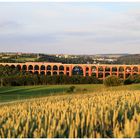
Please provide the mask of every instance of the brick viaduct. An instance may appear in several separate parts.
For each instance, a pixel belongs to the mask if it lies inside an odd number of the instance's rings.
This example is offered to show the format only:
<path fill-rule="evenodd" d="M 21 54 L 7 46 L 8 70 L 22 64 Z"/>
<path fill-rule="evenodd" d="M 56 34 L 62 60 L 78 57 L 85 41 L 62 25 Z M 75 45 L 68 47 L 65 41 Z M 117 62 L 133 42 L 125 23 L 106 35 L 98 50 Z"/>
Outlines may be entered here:
<path fill-rule="evenodd" d="M 79 74 L 85 76 L 94 76 L 98 78 L 103 79 L 109 75 L 115 75 L 123 79 L 126 79 L 129 75 L 133 75 L 140 74 L 140 65 L 117 65 L 99 64 L 66 64 L 58 63 L 40 62 L 28 62 L 24 63 L 0 63 L 0 65 L 2 65 L 6 66 L 6 65 L 10 66 L 14 68 L 18 68 L 20 70 L 28 71 L 32 73 L 38 74 L 51 75 L 66 75 L 70 76 Z"/>

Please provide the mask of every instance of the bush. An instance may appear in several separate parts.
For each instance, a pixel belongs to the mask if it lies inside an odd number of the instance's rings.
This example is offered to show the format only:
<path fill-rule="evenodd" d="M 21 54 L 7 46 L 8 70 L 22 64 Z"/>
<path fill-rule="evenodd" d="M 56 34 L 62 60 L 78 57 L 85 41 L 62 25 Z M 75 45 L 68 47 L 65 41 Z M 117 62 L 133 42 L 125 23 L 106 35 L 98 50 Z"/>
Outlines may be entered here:
<path fill-rule="evenodd" d="M 104 83 L 105 86 L 117 86 L 121 85 L 121 80 L 116 76 L 109 76 L 105 78 Z"/>
<path fill-rule="evenodd" d="M 140 75 L 136 74 L 138 75 L 134 75 L 134 83 L 140 83 Z"/>
<path fill-rule="evenodd" d="M 69 92 L 75 92 L 76 91 L 76 87 L 74 86 L 70 86 L 68 90 L 66 91 Z"/>
<path fill-rule="evenodd" d="M 128 78 L 124 80 L 124 85 L 128 85 L 133 83 L 134 82 L 131 77 L 128 77 Z"/>

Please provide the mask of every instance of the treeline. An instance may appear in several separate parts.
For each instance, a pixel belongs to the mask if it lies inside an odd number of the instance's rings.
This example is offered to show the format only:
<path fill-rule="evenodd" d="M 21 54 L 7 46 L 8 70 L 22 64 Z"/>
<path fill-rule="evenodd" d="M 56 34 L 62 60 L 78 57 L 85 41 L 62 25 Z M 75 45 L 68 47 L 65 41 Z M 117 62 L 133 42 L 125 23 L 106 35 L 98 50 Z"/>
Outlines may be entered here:
<path fill-rule="evenodd" d="M 132 75 L 131 77 L 131 75 L 124 80 L 119 78 L 118 77 L 113 75 L 111 76 L 107 76 L 103 82 L 104 85 L 107 86 L 117 86 L 124 85 L 135 84 L 140 83 L 140 75 L 138 74 L 136 75 Z"/>
<path fill-rule="evenodd" d="M 59 58 L 55 56 L 47 55 L 40 55 L 40 58 L 36 61 L 41 62 L 60 62 L 70 64 L 86 64 L 88 61 L 88 63 L 92 64 L 94 63 L 93 60 L 94 57 L 88 56 L 79 56 L 76 58 Z M 137 55 L 126 55 L 119 57 L 118 57 L 116 61 L 111 61 L 111 62 L 106 60 L 102 61 L 96 60 L 96 64 L 100 63 L 101 64 L 126 64 L 128 65 L 139 64 L 140 60 L 140 54 L 135 54 Z M 108 58 L 107 56 L 106 58 Z"/>
<path fill-rule="evenodd" d="M 133 55 L 128 55 L 119 57 L 116 62 L 118 64 L 125 64 L 129 65 L 138 64 L 140 63 L 140 54 L 137 54 Z"/>
<path fill-rule="evenodd" d="M 79 75 L 71 76 L 71 77 L 64 75 L 58 75 L 50 76 L 28 73 L 30 72 L 20 71 L 16 68 L 12 68 L 9 66 L 0 66 L 0 85 L 3 86 L 17 86 L 34 85 L 42 85 L 59 84 L 98 84 L 102 83 L 102 81 L 95 77 L 84 77 Z"/>
<path fill-rule="evenodd" d="M 78 56 L 75 58 L 65 58 L 63 57 L 59 58 L 55 56 L 51 55 L 40 55 L 40 58 L 36 61 L 41 62 L 56 62 L 60 63 L 73 64 L 86 64 L 88 62 L 89 63 L 93 63 L 93 61 L 91 57 L 87 56 Z"/>
<path fill-rule="evenodd" d="M 135 64 L 139 64 L 140 60 L 140 54 L 130 55 L 126 55 L 116 58 L 118 60 L 114 61 L 109 61 L 105 60 L 110 57 L 109 56 L 103 57 L 103 56 L 100 58 L 104 58 L 106 59 L 99 61 L 101 60 L 93 60 L 96 58 L 93 54 L 93 56 L 83 55 L 77 55 L 66 58 L 62 57 L 57 57 L 54 55 L 38 54 L 25 54 L 19 55 L 21 56 L 14 54 L 16 55 L 9 56 L 9 58 L 2 58 L 1 56 L 0 61 L 1 62 L 9 63 L 22 62 L 20 63 L 29 61 L 42 62 L 55 62 L 71 64 L 85 64 L 87 63 L 92 64 L 94 63 L 99 64 L 97 63 L 102 64 L 129 64 L 127 65 Z M 30 59 L 33 58 L 35 59 Z"/>
<path fill-rule="evenodd" d="M 98 84 L 102 83 L 102 80 L 100 80 L 94 77 L 90 77 L 76 76 L 70 76 L 72 77 L 62 75 L 58 76 L 60 75 L 52 76 L 39 75 L 25 74 L 27 75 L 23 75 L 9 76 L 1 78 L 1 82 L 0 80 L 1 86 L 18 86 L 35 85 L 49 85 L 53 84 L 51 85 L 58 84 Z"/>

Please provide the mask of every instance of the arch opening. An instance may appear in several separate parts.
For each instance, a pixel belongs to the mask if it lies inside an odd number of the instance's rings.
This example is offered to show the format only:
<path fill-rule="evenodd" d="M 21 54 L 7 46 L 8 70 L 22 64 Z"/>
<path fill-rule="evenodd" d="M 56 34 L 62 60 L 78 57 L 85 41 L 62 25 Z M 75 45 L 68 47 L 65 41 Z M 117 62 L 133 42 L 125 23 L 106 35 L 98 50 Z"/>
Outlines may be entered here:
<path fill-rule="evenodd" d="M 35 71 L 34 74 L 38 75 L 40 73 L 37 71 Z"/>
<path fill-rule="evenodd" d="M 72 70 L 72 75 L 83 75 L 83 71 L 82 67 L 78 66 L 75 66 Z"/>
<path fill-rule="evenodd" d="M 57 72 L 55 71 L 54 70 L 53 75 L 57 75 Z"/>
<path fill-rule="evenodd" d="M 51 75 L 51 72 L 49 71 L 48 70 L 47 75 Z"/>
<path fill-rule="evenodd" d="M 41 75 L 45 75 L 45 72 L 43 71 L 40 72 Z"/>
<path fill-rule="evenodd" d="M 58 70 L 58 68 L 55 64 L 53 67 L 53 70 Z"/>
<path fill-rule="evenodd" d="M 117 72 L 117 67 L 112 67 L 112 72 Z"/>
<path fill-rule="evenodd" d="M 127 79 L 130 75 L 130 73 L 127 73 L 126 76 Z"/>
<path fill-rule="evenodd" d="M 119 67 L 119 72 L 124 72 L 124 67 Z"/>
<path fill-rule="evenodd" d="M 123 79 L 124 78 L 124 74 L 120 73 L 119 76 L 119 78 Z"/>
<path fill-rule="evenodd" d="M 33 66 L 31 65 L 29 65 L 28 69 L 31 70 L 33 70 Z"/>
<path fill-rule="evenodd" d="M 103 67 L 101 65 L 99 68 L 98 66 L 98 71 L 101 72 L 103 72 Z"/>
<path fill-rule="evenodd" d="M 41 70 L 45 70 L 45 66 L 43 65 L 41 65 Z"/>
<path fill-rule="evenodd" d="M 117 76 L 117 73 L 112 73 L 113 76 Z"/>
<path fill-rule="evenodd" d="M 103 78 L 103 73 L 98 73 L 98 78 Z"/>
<path fill-rule="evenodd" d="M 59 70 L 63 70 L 62 71 L 64 70 L 64 66 L 61 65 L 59 68 Z"/>
<path fill-rule="evenodd" d="M 106 77 L 110 76 L 110 73 L 105 73 L 105 77 Z"/>
<path fill-rule="evenodd" d="M 89 67 L 86 67 L 86 72 L 90 71 L 89 70 Z"/>
<path fill-rule="evenodd" d="M 105 67 L 105 72 L 110 72 L 110 67 Z"/>
<path fill-rule="evenodd" d="M 33 72 L 31 71 L 28 72 L 31 74 L 33 74 Z"/>
<path fill-rule="evenodd" d="M 131 71 L 131 67 L 126 67 L 125 71 L 127 72 L 125 73 L 130 73 Z"/>
<path fill-rule="evenodd" d="M 133 72 L 138 72 L 138 67 L 133 67 Z"/>
<path fill-rule="evenodd" d="M 21 71 L 19 70 L 21 70 L 21 66 L 19 65 L 17 65 L 17 70 Z"/>
<path fill-rule="evenodd" d="M 47 70 L 51 70 L 51 66 L 49 64 L 47 67 Z"/>
<path fill-rule="evenodd" d="M 14 66 L 16 65 L 14 65 L 9 66 L 13 69 L 17 68 Z"/>
<path fill-rule="evenodd" d="M 64 72 L 59 72 L 59 75 L 64 75 Z"/>
<path fill-rule="evenodd" d="M 34 68 L 34 70 L 39 70 L 39 66 L 37 65 L 35 65 Z"/>
<path fill-rule="evenodd" d="M 90 76 L 96 77 L 98 75 L 96 73 L 92 73 L 92 75 Z"/>
<path fill-rule="evenodd" d="M 69 67 L 66 67 L 66 71 L 69 71 Z"/>
<path fill-rule="evenodd" d="M 92 66 L 91 69 L 92 73 L 97 71 L 97 70 L 96 66 Z"/>

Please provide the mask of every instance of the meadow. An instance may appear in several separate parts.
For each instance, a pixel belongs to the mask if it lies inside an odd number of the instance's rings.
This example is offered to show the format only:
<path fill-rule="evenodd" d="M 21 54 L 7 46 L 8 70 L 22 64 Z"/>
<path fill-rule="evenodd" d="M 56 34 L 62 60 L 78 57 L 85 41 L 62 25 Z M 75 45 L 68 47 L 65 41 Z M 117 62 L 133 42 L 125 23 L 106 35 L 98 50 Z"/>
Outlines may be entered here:
<path fill-rule="evenodd" d="M 78 92 L 87 93 L 99 92 L 106 91 L 123 90 L 140 90 L 140 84 L 135 84 L 126 86 L 112 87 L 106 87 L 101 84 L 80 84 L 82 85 L 79 84 L 75 85 L 50 85 L 32 86 L 14 86 L 4 87 L 0 87 L 0 103 L 9 102 L 19 100 L 34 98 L 50 96 L 59 94 L 70 94 L 66 92 L 71 86 L 75 86 L 76 88 L 75 94 L 80 93 Z"/>
<path fill-rule="evenodd" d="M 105 138 L 114 137 L 116 138 L 121 137 L 140 137 L 140 84 L 134 85 L 115 87 L 108 88 L 101 85 L 75 85 L 76 89 L 75 93 L 66 93 L 67 89 L 72 85 L 45 86 L 29 87 L 4 87 L 0 89 L 0 96 L 6 94 L 7 94 L 8 100 L 2 97 L 4 102 L 0 106 L 0 137 L 3 138 L 47 138 L 96 138 L 100 137 Z M 16 99 L 16 102 L 9 102 L 10 96 L 12 101 L 15 101 L 15 99 L 12 100 L 12 95 L 16 97 L 17 96 L 22 94 L 27 96 L 26 97 L 20 96 L 20 100 Z M 21 101 L 22 97 L 25 99 Z M 27 99 L 29 97 L 32 99 Z"/>

